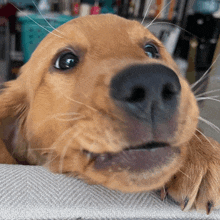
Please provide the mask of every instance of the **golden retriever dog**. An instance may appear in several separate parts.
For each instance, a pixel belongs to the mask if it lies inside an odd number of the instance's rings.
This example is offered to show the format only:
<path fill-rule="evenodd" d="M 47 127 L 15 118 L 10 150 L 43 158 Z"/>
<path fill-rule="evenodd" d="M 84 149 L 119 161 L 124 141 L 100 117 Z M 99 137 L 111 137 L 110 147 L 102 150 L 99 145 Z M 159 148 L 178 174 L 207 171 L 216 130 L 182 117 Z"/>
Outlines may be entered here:
<path fill-rule="evenodd" d="M 181 74 L 177 66 L 160 41 L 137 21 L 130 21 L 115 15 L 92 15 L 71 20 L 46 36 L 34 52 L 29 60 L 21 69 L 19 77 L 15 80 L 5 83 L 0 93 L 1 157 L 1 163 L 14 163 L 42 165 L 54 172 L 76 176 L 92 184 L 101 184 L 111 189 L 120 190 L 124 192 L 136 192 L 162 189 L 162 199 L 168 194 L 180 203 L 183 210 L 194 208 L 205 211 L 209 213 L 220 204 L 220 145 L 214 140 L 204 137 L 197 127 L 199 111 L 196 99 L 187 81 Z"/>

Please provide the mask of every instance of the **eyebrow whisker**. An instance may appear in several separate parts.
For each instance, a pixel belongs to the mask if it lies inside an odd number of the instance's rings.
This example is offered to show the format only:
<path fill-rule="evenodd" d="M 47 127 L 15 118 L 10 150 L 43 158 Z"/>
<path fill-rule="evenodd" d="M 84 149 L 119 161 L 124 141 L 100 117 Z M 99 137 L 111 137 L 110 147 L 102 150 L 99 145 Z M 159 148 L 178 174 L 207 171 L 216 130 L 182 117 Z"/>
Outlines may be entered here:
<path fill-rule="evenodd" d="M 34 1 L 32 1 L 38 11 L 42 17 L 52 29 L 60 33 L 60 34 L 64 34 L 58 30 L 51 25 L 43 15 L 39 9 Z"/>
<path fill-rule="evenodd" d="M 60 38 L 64 38 L 63 37 L 56 34 L 50 31 L 38 23 L 33 19 L 26 13 L 21 10 L 16 6 L 13 4 L 12 4 L 15 8 L 27 17 L 40 27 L 47 31 L 47 32 L 52 34 Z"/>

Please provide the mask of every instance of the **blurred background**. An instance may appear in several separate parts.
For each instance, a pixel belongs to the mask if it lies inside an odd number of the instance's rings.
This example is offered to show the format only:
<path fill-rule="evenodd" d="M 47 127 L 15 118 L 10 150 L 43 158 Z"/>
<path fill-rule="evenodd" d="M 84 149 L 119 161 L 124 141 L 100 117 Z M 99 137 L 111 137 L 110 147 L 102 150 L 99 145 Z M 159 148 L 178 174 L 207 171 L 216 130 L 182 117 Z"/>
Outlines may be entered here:
<path fill-rule="evenodd" d="M 53 29 L 50 25 L 55 28 L 74 18 L 91 14 L 112 13 L 123 17 L 141 22 L 146 15 L 143 25 L 150 29 L 164 44 L 175 60 L 183 73 L 191 84 L 200 79 L 200 83 L 193 87 L 195 94 L 206 94 L 198 96 L 201 112 L 201 116 L 207 119 L 220 128 L 220 104 L 217 96 L 220 95 L 219 91 L 208 93 L 211 91 L 220 89 L 220 62 L 218 61 L 210 68 L 220 51 L 219 32 L 220 34 L 220 9 L 218 0 L 34 0 L 14 0 L 10 1 L 4 0 L 0 0 L 0 83 L 16 78 L 18 76 L 20 67 L 29 59 L 32 53 L 42 39 Z M 205 133 L 220 141 L 220 135 L 212 125 L 202 122 L 200 126 Z M 206 77 L 201 77 L 206 73 Z"/>

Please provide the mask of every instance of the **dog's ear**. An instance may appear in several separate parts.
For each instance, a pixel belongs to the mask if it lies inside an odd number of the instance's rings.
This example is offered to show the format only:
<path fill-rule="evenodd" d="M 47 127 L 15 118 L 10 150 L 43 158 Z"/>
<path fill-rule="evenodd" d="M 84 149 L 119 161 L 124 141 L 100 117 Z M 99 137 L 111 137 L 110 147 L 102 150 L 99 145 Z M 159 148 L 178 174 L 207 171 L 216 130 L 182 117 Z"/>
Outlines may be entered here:
<path fill-rule="evenodd" d="M 12 129 L 15 125 L 16 120 L 21 116 L 24 115 L 25 111 L 27 108 L 26 96 L 27 96 L 26 88 L 24 78 L 25 80 L 25 77 L 19 76 L 16 80 L 8 81 L 10 82 L 5 82 L 0 88 L 0 138 L 7 141 L 7 140 L 12 133 Z"/>
<path fill-rule="evenodd" d="M 18 78 L 18 79 L 7 82 L 3 84 L 0 88 L 0 125 L 2 121 L 2 120 L 8 117 L 16 117 L 20 115 L 26 108 L 26 93 L 24 84 L 22 78 Z"/>
<path fill-rule="evenodd" d="M 22 115 L 27 107 L 25 86 L 22 79 L 18 77 L 18 79 L 11 81 L 7 82 L 0 86 L 0 163 L 14 164 L 17 163 L 13 157 L 11 155 L 14 149 L 13 142 L 16 131 L 16 123 L 16 119 Z"/>

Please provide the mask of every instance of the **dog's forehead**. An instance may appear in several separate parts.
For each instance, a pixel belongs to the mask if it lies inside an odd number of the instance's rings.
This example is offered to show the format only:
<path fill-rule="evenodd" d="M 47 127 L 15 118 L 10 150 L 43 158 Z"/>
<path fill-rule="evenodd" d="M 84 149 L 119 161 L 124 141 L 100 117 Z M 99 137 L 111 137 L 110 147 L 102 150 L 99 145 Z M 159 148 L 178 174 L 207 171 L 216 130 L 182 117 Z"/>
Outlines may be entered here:
<path fill-rule="evenodd" d="M 60 30 L 64 32 L 69 38 L 73 37 L 75 41 L 83 41 L 81 40 L 87 41 L 91 46 L 91 43 L 97 45 L 101 43 L 108 46 L 111 41 L 114 45 L 118 43 L 123 44 L 123 42 L 128 43 L 126 42 L 140 43 L 144 42 L 147 38 L 157 40 L 149 31 L 138 22 L 125 19 L 115 15 L 108 14 L 106 15 L 92 15 L 75 19 L 69 22 L 62 26 Z M 83 37 L 79 37 L 79 35 L 83 35 Z"/>
<path fill-rule="evenodd" d="M 91 15 L 74 19 L 66 24 L 67 25 L 68 23 L 68 28 L 66 29 L 72 28 L 69 25 L 76 25 L 79 29 L 85 33 L 91 34 L 96 33 L 99 31 L 108 32 L 114 30 L 114 32 L 119 32 L 128 30 L 132 28 L 138 28 L 138 29 L 143 31 L 145 28 L 138 22 L 129 20 L 115 15 L 107 14 L 105 15 Z"/>

